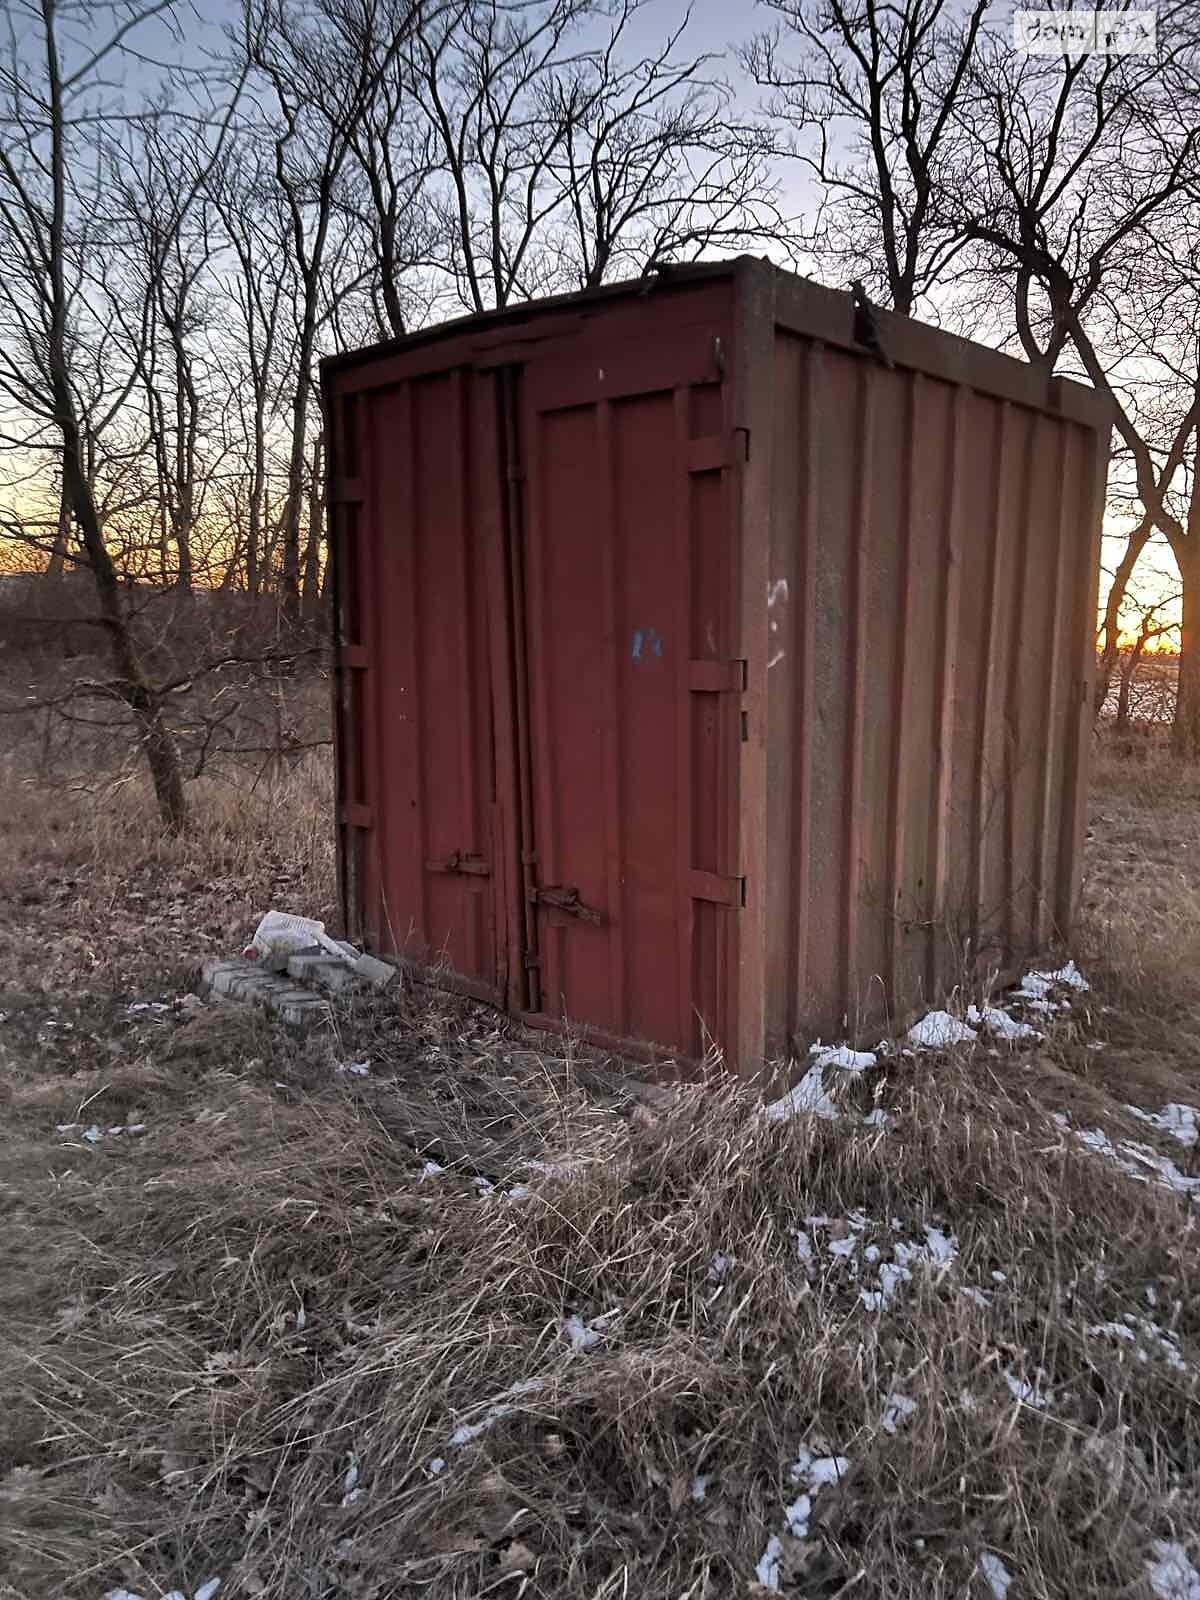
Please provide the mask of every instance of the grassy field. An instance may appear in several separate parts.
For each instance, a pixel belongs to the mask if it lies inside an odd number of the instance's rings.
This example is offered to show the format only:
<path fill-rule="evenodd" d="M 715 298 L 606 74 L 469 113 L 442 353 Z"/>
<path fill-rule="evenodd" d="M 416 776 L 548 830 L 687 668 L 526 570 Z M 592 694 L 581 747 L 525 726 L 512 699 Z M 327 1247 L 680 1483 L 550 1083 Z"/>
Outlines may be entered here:
<path fill-rule="evenodd" d="M 1200 1101 L 1200 772 L 1172 773 L 1151 744 L 1135 757 L 1097 760 L 1084 924 L 1072 950 L 1092 987 L 1048 989 L 1062 1009 L 1026 1012 L 1045 1040 L 892 1055 L 862 1074 L 825 1073 L 836 1116 L 769 1118 L 728 1082 L 650 1098 L 613 1063 L 420 989 L 343 1007 L 334 1031 L 302 1042 L 256 1015 L 197 999 L 191 973 L 204 954 L 237 951 L 269 904 L 332 917 L 328 774 L 314 761 L 270 787 L 197 786 L 194 834 L 164 843 L 137 782 L 112 795 L 35 788 L 15 765 L 0 773 L 0 1193 L 3 1205 L 0 1370 L 0 1596 L 353 1598 L 692 1600 L 722 1596 L 1200 1596 L 1200 1321 L 1195 1149 L 1137 1114 Z"/>

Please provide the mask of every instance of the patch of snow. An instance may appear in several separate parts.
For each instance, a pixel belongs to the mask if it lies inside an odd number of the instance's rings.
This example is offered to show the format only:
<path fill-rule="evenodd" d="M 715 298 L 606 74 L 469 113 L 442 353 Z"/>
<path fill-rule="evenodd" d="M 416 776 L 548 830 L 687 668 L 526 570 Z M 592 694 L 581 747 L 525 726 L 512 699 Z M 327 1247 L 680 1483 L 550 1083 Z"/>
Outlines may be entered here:
<path fill-rule="evenodd" d="M 194 1591 L 192 1600 L 212 1600 L 221 1586 L 222 1579 L 218 1576 L 208 1580 Z"/>
<path fill-rule="evenodd" d="M 839 1111 L 824 1090 L 823 1075 L 820 1065 L 813 1065 L 799 1082 L 786 1094 L 763 1108 L 761 1114 L 769 1120 L 787 1120 L 799 1114 L 807 1113 L 829 1120 L 837 1119 Z"/>
<path fill-rule="evenodd" d="M 989 1294 L 974 1286 L 965 1285 L 960 1288 L 961 1294 L 982 1308 L 987 1309 L 991 1303 Z"/>
<path fill-rule="evenodd" d="M 963 1388 L 959 1394 L 959 1405 L 964 1411 L 973 1412 L 978 1409 L 978 1400 L 970 1390 Z"/>
<path fill-rule="evenodd" d="M 118 1588 L 107 1592 L 103 1597 L 103 1600 L 144 1600 L 141 1596 L 124 1588 Z"/>
<path fill-rule="evenodd" d="M 1050 1406 L 1052 1399 L 1052 1393 L 1046 1385 L 1046 1375 L 1039 1367 L 1033 1384 L 1009 1371 L 1004 1372 L 1005 1381 L 1012 1395 L 1021 1403 L 1029 1406 L 1033 1409 L 1044 1410 Z"/>
<path fill-rule="evenodd" d="M 366 1077 L 370 1075 L 371 1067 L 369 1060 L 357 1062 L 341 1063 L 334 1068 L 337 1073 L 346 1074 L 359 1077 Z"/>
<path fill-rule="evenodd" d="M 569 1341 L 573 1350 L 577 1352 L 586 1352 L 602 1342 L 611 1323 L 621 1316 L 621 1307 L 616 1307 L 586 1322 L 577 1314 L 566 1317 L 561 1329 Z"/>
<path fill-rule="evenodd" d="M 735 1257 L 717 1252 L 711 1257 L 707 1274 L 708 1280 L 715 1283 L 723 1282 L 730 1269 L 735 1265 Z"/>
<path fill-rule="evenodd" d="M 883 1108 L 878 1106 L 862 1117 L 863 1126 L 876 1127 L 884 1127 L 889 1119 Z"/>
<path fill-rule="evenodd" d="M 929 1013 L 908 1030 L 906 1037 L 911 1044 L 922 1049 L 938 1050 L 948 1048 L 959 1043 L 974 1042 L 978 1036 L 975 1030 L 946 1011 L 942 1010 Z"/>
<path fill-rule="evenodd" d="M 1155 1541 L 1153 1548 L 1155 1560 L 1148 1564 L 1148 1578 L 1150 1586 L 1158 1600 L 1200 1600 L 1200 1572 L 1189 1557 L 1186 1548 L 1179 1542 Z"/>
<path fill-rule="evenodd" d="M 1126 1109 L 1137 1118 L 1147 1124 L 1169 1133 L 1185 1146 L 1195 1146 L 1200 1139 L 1200 1111 L 1191 1106 L 1178 1103 L 1169 1103 L 1155 1114 L 1129 1104 Z"/>
<path fill-rule="evenodd" d="M 703 1502 L 707 1496 L 708 1486 L 711 1480 L 711 1474 L 700 1474 L 693 1478 L 690 1488 L 690 1497 L 695 1502 Z"/>
<path fill-rule="evenodd" d="M 347 1467 L 343 1476 L 342 1485 L 343 1495 L 349 1495 L 356 1487 L 359 1480 L 359 1468 L 356 1457 L 352 1453 L 347 1456 Z"/>
<path fill-rule="evenodd" d="M 491 1181 L 484 1177 L 476 1175 L 471 1178 L 472 1185 L 479 1191 L 481 1195 L 487 1195 L 494 1191 L 495 1186 Z"/>
<path fill-rule="evenodd" d="M 1137 1141 L 1123 1141 L 1116 1145 L 1102 1129 L 1073 1129 L 1076 1138 L 1087 1148 L 1110 1159 L 1135 1181 L 1146 1183 L 1153 1181 L 1162 1187 L 1180 1194 L 1195 1194 L 1200 1192 L 1200 1176 L 1191 1176 L 1182 1172 L 1170 1158 Z M 1054 1120 L 1066 1130 L 1072 1131 L 1069 1118 L 1064 1113 L 1054 1113 Z"/>
<path fill-rule="evenodd" d="M 522 1200 L 528 1198 L 532 1195 L 533 1191 L 526 1185 L 518 1183 L 511 1186 L 507 1192 L 506 1197 L 511 1200 Z"/>
<path fill-rule="evenodd" d="M 984 1552 L 979 1559 L 979 1570 L 990 1588 L 995 1600 L 1006 1600 L 1012 1577 L 1003 1562 L 991 1552 Z"/>
<path fill-rule="evenodd" d="M 1013 1018 L 1002 1008 L 991 1006 L 980 1008 L 972 1005 L 968 1008 L 967 1020 L 970 1024 L 984 1029 L 992 1035 L 1009 1043 L 1017 1043 L 1024 1040 L 1038 1041 L 1044 1036 L 1031 1025 Z"/>
<path fill-rule="evenodd" d="M 807 1232 L 803 1230 L 796 1230 L 795 1235 L 796 1246 L 798 1258 L 807 1266 L 813 1261 L 814 1255 L 812 1242 Z"/>
<path fill-rule="evenodd" d="M 810 1054 L 814 1059 L 813 1065 L 820 1068 L 831 1067 L 851 1072 L 860 1072 L 875 1066 L 877 1062 L 876 1054 L 871 1052 L 856 1052 L 849 1045 L 844 1043 L 833 1047 L 825 1046 L 819 1041 L 810 1047 Z"/>
<path fill-rule="evenodd" d="M 838 1482 L 848 1474 L 850 1467 L 849 1458 L 838 1456 L 825 1456 L 810 1459 L 804 1471 L 811 1492 L 815 1493 L 821 1488 Z M 799 1462 L 790 1470 L 794 1478 Z"/>
<path fill-rule="evenodd" d="M 447 1442 L 450 1447 L 458 1448 L 481 1436 L 502 1420 L 520 1409 L 518 1404 L 510 1403 L 530 1394 L 537 1393 L 545 1388 L 545 1378 L 532 1377 L 518 1381 L 491 1403 L 481 1419 L 473 1423 L 461 1425 L 453 1431 Z"/>
<path fill-rule="evenodd" d="M 925 1226 L 926 1248 L 933 1260 L 940 1264 L 948 1264 L 954 1260 L 958 1252 L 957 1241 L 937 1227 Z"/>
<path fill-rule="evenodd" d="M 851 1257 L 857 1248 L 858 1240 L 852 1233 L 843 1238 L 834 1239 L 829 1242 L 827 1248 L 830 1254 L 838 1257 L 847 1258 Z"/>
<path fill-rule="evenodd" d="M 916 1402 L 910 1398 L 897 1392 L 892 1392 L 887 1396 L 880 1424 L 882 1430 L 890 1435 L 895 1435 L 900 1424 L 908 1420 L 915 1412 L 917 1408 Z"/>
<path fill-rule="evenodd" d="M 93 1124 L 83 1132 L 81 1136 L 83 1140 L 91 1144 L 99 1143 L 103 1135 L 98 1125 Z"/>
<path fill-rule="evenodd" d="M 424 1181 L 430 1178 L 440 1176 L 445 1172 L 445 1168 L 431 1160 L 426 1160 L 418 1176 L 418 1181 Z"/>
<path fill-rule="evenodd" d="M 426 1471 L 431 1476 L 437 1476 L 446 1468 L 446 1460 L 442 1457 L 438 1456 L 430 1459 L 426 1465 Z"/>
<path fill-rule="evenodd" d="M 782 1539 L 772 1534 L 755 1570 L 756 1579 L 763 1588 L 773 1591 L 778 1591 L 780 1586 L 780 1566 L 783 1550 Z"/>

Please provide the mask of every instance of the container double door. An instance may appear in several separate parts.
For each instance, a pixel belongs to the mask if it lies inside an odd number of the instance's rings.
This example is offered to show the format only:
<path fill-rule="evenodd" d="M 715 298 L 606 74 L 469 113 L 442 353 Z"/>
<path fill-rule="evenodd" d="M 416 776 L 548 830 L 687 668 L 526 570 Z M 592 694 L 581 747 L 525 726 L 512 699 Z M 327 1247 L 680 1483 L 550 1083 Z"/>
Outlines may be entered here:
<path fill-rule="evenodd" d="M 431 398 L 412 395 L 408 428 L 416 495 L 395 528 L 399 588 L 415 594 L 418 642 L 412 651 L 414 718 L 400 763 L 422 824 L 411 855 L 412 881 L 391 891 L 409 931 L 392 946 L 514 1011 L 611 1040 L 640 1041 L 692 1058 L 730 1037 L 742 882 L 737 870 L 736 790 L 744 665 L 731 657 L 736 597 L 727 529 L 740 443 L 725 425 L 724 392 L 710 331 L 698 330 L 648 357 L 633 349 L 592 363 L 551 358 L 449 376 L 445 470 L 469 461 L 462 502 L 450 523 L 420 510 L 421 484 L 440 470 L 434 438 L 423 452 L 417 414 L 437 412 Z"/>

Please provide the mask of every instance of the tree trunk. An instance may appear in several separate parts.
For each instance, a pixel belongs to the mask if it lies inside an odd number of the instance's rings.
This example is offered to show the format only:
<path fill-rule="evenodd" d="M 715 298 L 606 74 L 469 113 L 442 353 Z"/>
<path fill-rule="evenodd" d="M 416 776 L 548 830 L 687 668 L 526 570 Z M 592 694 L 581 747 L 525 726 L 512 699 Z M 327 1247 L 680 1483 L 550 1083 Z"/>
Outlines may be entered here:
<path fill-rule="evenodd" d="M 1096 697 L 1094 704 L 1096 718 L 1100 717 L 1108 697 L 1118 652 L 1119 630 L 1119 614 L 1134 568 L 1151 535 L 1154 522 L 1145 514 L 1138 526 L 1130 533 L 1126 548 L 1114 574 L 1106 600 L 1103 628 L 1105 642 L 1099 665 Z"/>
<path fill-rule="evenodd" d="M 1182 585 L 1182 623 L 1175 716 L 1172 727 L 1171 750 L 1177 757 L 1190 760 L 1200 757 L 1200 611 L 1200 483 L 1196 475 L 1200 467 L 1200 427 L 1197 427 L 1190 501 L 1188 511 L 1186 539 L 1175 549 Z"/>
<path fill-rule="evenodd" d="M 59 580 L 64 574 L 71 522 L 71 508 L 64 483 L 61 490 L 56 534 L 47 569 L 47 576 Z"/>
<path fill-rule="evenodd" d="M 1126 734 L 1130 729 L 1130 703 L 1132 687 L 1140 664 L 1145 637 L 1138 639 L 1123 665 L 1116 713 L 1115 730 L 1118 734 Z"/>
<path fill-rule="evenodd" d="M 302 595 L 302 609 L 307 616 L 313 614 L 319 605 L 320 591 L 322 528 L 324 503 L 322 491 L 322 439 L 319 435 L 314 444 L 310 473 L 308 504 L 308 525 L 303 572 Z"/>

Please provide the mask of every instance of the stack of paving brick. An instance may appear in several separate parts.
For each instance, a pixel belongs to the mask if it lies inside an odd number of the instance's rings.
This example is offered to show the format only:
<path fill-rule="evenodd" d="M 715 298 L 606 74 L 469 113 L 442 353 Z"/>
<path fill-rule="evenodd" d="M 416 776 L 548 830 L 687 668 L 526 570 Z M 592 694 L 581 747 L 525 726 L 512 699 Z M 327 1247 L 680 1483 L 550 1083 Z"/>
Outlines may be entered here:
<path fill-rule="evenodd" d="M 336 941 L 347 959 L 341 960 L 318 944 L 287 956 L 286 964 L 239 958 L 228 959 L 210 958 L 201 967 L 201 986 L 208 993 L 271 1010 L 289 1025 L 307 1029 L 332 1020 L 332 1009 L 326 996 L 385 986 L 395 974 L 395 968 L 357 951 L 351 944 Z"/>

